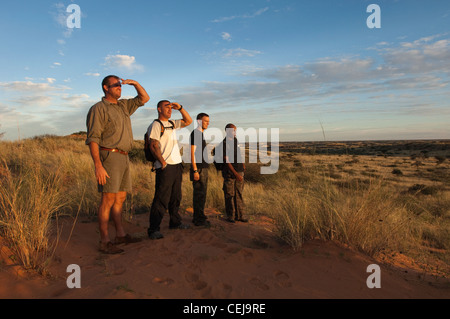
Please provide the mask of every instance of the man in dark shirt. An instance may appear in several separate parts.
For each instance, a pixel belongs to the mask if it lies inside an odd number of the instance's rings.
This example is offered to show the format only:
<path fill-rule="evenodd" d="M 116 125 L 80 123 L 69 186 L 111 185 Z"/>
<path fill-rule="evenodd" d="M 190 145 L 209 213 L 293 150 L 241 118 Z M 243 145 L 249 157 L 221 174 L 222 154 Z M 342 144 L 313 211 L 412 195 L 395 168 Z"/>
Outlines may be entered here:
<path fill-rule="evenodd" d="M 223 166 L 222 173 L 224 180 L 223 188 L 225 200 L 225 208 L 228 222 L 234 223 L 235 221 L 248 222 L 244 217 L 245 207 L 243 199 L 244 180 L 245 162 L 242 160 L 241 151 L 236 138 L 236 126 L 232 124 L 227 124 L 225 128 L 226 132 L 226 136 L 222 143 L 223 143 Z"/>
<path fill-rule="evenodd" d="M 206 144 L 203 132 L 209 127 L 209 116 L 205 113 L 199 113 L 197 116 L 197 128 L 193 130 L 190 136 L 191 154 L 191 163 L 190 178 L 193 183 L 193 206 L 194 210 L 193 215 L 193 223 L 197 226 L 209 226 L 210 224 L 204 212 L 207 193 L 208 171 L 209 165 L 205 150 Z"/>

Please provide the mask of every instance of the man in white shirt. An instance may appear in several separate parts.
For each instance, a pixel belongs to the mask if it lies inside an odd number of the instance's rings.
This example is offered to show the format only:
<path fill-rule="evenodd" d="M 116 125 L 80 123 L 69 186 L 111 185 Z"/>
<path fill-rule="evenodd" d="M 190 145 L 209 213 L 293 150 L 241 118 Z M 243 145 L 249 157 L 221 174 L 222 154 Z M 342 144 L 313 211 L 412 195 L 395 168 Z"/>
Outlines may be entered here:
<path fill-rule="evenodd" d="M 155 193 L 150 213 L 148 233 L 150 239 L 159 239 L 164 237 L 160 231 L 160 225 L 166 210 L 168 210 L 170 215 L 169 228 L 174 229 L 183 229 L 188 228 L 188 225 L 182 224 L 181 217 L 178 212 L 181 201 L 182 194 L 181 187 L 183 168 L 181 155 L 177 141 L 175 130 L 188 126 L 192 123 L 192 119 L 186 110 L 178 103 L 172 103 L 166 100 L 162 100 L 157 104 L 158 115 L 158 119 L 164 127 L 163 129 L 158 121 L 154 121 L 149 127 L 147 132 L 150 139 L 150 149 L 157 160 L 154 165 L 156 172 Z M 182 114 L 182 119 L 169 121 L 172 115 L 172 110 L 177 110 Z"/>

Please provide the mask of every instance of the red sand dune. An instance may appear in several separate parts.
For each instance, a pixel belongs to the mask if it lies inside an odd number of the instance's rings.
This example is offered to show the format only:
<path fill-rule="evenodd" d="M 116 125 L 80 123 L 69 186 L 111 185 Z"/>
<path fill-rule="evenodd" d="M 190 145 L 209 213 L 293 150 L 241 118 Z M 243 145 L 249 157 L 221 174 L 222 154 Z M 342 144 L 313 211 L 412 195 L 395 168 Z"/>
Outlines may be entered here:
<path fill-rule="evenodd" d="M 147 239 L 148 214 L 135 216 L 132 223 L 126 225 L 129 232 L 144 237 L 143 242 L 122 246 L 125 252 L 119 255 L 103 255 L 98 250 L 99 235 L 96 222 L 77 220 L 72 231 L 73 219 L 59 220 L 62 232 L 49 270 L 52 276 L 46 278 L 24 272 L 9 259 L 6 247 L 2 247 L 2 258 L 0 270 L 0 298 L 65 299 L 147 298 L 152 299 L 306 299 L 350 298 L 354 299 L 431 298 L 450 298 L 449 279 L 422 276 L 408 269 L 400 269 L 381 264 L 381 288 L 368 288 L 366 282 L 369 275 L 367 266 L 378 262 L 364 255 L 334 243 L 313 241 L 306 243 L 302 249 L 296 252 L 278 241 L 270 230 L 270 225 L 262 219 L 248 223 L 230 224 L 221 219 L 215 211 L 211 210 L 207 212 L 212 228 L 192 228 L 188 230 L 168 230 L 168 215 L 163 219 L 162 228 L 164 239 L 154 241 Z M 78 264 L 81 270 L 81 288 L 68 289 L 66 280 L 69 275 L 66 271 L 69 264 Z M 183 214 L 184 222 L 192 224 L 190 211 Z"/>

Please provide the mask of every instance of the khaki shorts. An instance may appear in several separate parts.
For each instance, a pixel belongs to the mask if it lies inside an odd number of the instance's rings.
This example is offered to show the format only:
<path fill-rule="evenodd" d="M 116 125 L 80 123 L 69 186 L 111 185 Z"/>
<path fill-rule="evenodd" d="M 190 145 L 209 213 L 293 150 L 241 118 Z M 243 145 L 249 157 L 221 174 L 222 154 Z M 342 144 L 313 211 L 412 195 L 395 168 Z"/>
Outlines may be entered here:
<path fill-rule="evenodd" d="M 109 176 L 109 179 L 107 176 L 105 185 L 98 185 L 98 191 L 106 193 L 131 192 L 132 188 L 131 176 L 130 172 L 129 157 L 125 155 L 119 153 L 100 150 L 100 158 L 105 169 Z"/>

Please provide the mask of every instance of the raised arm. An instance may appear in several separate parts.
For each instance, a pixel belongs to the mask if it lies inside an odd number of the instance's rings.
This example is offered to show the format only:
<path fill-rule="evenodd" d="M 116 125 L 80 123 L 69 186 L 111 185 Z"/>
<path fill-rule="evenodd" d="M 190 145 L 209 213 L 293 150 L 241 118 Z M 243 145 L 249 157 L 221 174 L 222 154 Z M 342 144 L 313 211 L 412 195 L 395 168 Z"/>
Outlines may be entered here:
<path fill-rule="evenodd" d="M 143 105 L 144 104 L 146 103 L 151 99 L 146 91 L 137 81 L 128 79 L 127 80 L 121 79 L 123 85 L 124 84 L 133 85 L 135 88 L 137 92 L 139 98 Z"/>
<path fill-rule="evenodd" d="M 178 103 L 171 103 L 172 105 L 172 109 L 179 110 L 182 116 L 182 120 L 181 127 L 185 127 L 188 126 L 192 123 L 192 119 L 188 112 Z"/>

